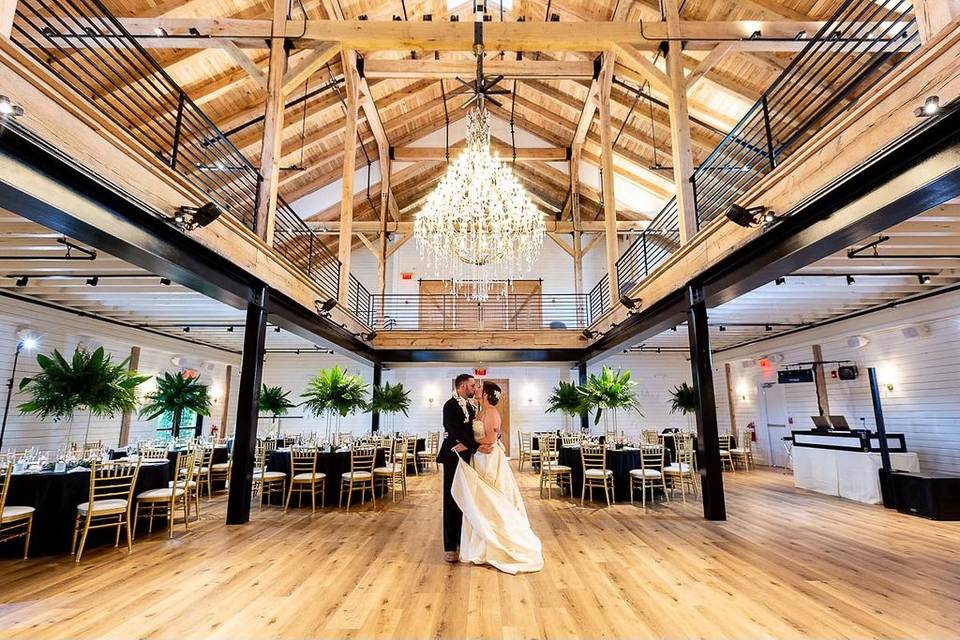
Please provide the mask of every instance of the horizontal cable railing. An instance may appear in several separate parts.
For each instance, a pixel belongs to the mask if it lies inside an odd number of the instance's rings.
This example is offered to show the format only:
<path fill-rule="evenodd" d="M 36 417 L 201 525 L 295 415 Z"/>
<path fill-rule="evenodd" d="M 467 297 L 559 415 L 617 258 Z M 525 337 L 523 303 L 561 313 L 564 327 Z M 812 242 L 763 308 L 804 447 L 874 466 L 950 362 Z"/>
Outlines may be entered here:
<path fill-rule="evenodd" d="M 587 298 L 582 294 L 511 293 L 506 295 L 493 295 L 483 302 L 452 294 L 391 294 L 371 296 L 371 325 L 378 330 L 452 330 L 477 329 L 496 330 L 583 329 L 587 324 Z"/>
<path fill-rule="evenodd" d="M 254 233 L 258 232 L 256 215 L 261 178 L 260 173 L 99 0 L 19 0 L 11 40 L 36 61 L 162 161 Z M 330 272 L 339 270 L 339 262 L 283 200 L 278 200 L 274 246 L 320 286 L 330 297 L 337 297 L 337 277 Z"/>
<path fill-rule="evenodd" d="M 911 4 L 905 0 L 878 2 L 871 0 L 846 0 L 737 124 L 693 173 L 692 180 L 698 228 L 722 213 L 750 187 L 771 171 L 885 76 L 919 46 L 919 38 Z M 617 262 L 618 284 L 620 294 L 627 293 L 679 247 L 679 218 L 676 201 L 673 197 Z"/>

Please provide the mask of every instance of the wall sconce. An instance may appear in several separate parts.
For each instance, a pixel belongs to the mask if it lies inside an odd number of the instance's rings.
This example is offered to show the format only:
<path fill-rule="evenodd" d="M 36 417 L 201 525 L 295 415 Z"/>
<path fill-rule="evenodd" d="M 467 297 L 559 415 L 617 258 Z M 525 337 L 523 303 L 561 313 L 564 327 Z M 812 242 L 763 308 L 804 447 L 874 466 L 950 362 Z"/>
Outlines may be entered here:
<path fill-rule="evenodd" d="M 428 400 L 428 405 L 431 407 L 433 407 L 435 400 L 433 397 L 429 397 Z"/>
<path fill-rule="evenodd" d="M 742 381 L 737 384 L 736 393 L 739 395 L 741 400 L 747 400 L 748 392 L 748 388 L 745 382 Z"/>
<path fill-rule="evenodd" d="M 219 384 L 215 384 L 210 387 L 209 395 L 214 401 L 218 401 L 223 395 L 223 388 Z"/>

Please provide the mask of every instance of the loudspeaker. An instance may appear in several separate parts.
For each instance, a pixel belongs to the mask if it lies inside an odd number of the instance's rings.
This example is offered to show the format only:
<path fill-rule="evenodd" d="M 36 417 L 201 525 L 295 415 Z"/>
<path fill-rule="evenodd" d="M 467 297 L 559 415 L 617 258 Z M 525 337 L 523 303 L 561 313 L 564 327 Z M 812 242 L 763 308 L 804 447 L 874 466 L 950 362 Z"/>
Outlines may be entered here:
<path fill-rule="evenodd" d="M 893 472 L 891 476 L 896 502 L 896 509 L 901 512 L 937 520 L 960 520 L 960 476 L 951 476 L 920 472 L 915 473 Z"/>
<path fill-rule="evenodd" d="M 925 325 L 917 325 L 915 326 L 909 326 L 901 328 L 902 335 L 907 339 L 911 339 L 919 337 L 927 337 L 932 333 L 929 327 Z"/>
<path fill-rule="evenodd" d="M 837 371 L 839 379 L 845 381 L 856 380 L 858 376 L 858 368 L 854 364 L 849 366 L 840 366 Z"/>
<path fill-rule="evenodd" d="M 861 348 L 865 346 L 869 343 L 869 339 L 864 336 L 859 335 L 847 338 L 847 344 L 849 348 Z"/>

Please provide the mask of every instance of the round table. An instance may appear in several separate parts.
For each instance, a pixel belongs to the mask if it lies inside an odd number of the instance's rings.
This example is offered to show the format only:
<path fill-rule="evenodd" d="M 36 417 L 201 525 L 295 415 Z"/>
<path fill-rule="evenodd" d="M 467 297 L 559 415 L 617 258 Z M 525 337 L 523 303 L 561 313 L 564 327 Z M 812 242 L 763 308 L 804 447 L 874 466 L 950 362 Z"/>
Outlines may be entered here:
<path fill-rule="evenodd" d="M 317 457 L 316 470 L 326 474 L 324 493 L 324 506 L 338 506 L 340 486 L 342 474 L 350 471 L 350 453 L 349 449 L 332 452 L 320 452 Z M 269 452 L 267 460 L 267 470 L 284 472 L 289 478 L 291 471 L 291 458 L 289 449 L 279 449 Z M 374 467 L 385 466 L 385 457 L 383 449 L 377 449 Z M 271 495 L 271 504 L 283 504 L 279 495 Z M 378 488 L 376 495 L 380 496 L 383 492 Z M 289 479 L 287 487 L 289 490 Z"/>
<path fill-rule="evenodd" d="M 81 471 L 25 473 L 13 475 L 6 505 L 11 506 L 30 506 L 35 508 L 30 548 L 30 556 L 69 553 L 72 538 L 77 506 L 89 499 L 90 470 Z M 171 478 L 171 465 L 167 462 L 160 461 L 141 465 L 135 488 L 134 496 L 143 491 L 167 486 Z M 114 529 L 91 530 L 90 547 L 99 544 L 101 540 L 113 542 Z M 8 557 L 22 553 L 22 542 L 14 541 L 0 546 L 0 554 Z"/>
<path fill-rule="evenodd" d="M 606 450 L 606 467 L 613 472 L 614 499 L 618 502 L 629 502 L 630 496 L 630 480 L 629 471 L 633 469 L 639 469 L 641 465 L 640 458 L 640 449 L 624 447 L 623 449 L 610 448 Z M 583 484 L 583 469 L 579 446 L 570 445 L 559 448 L 559 464 L 569 466 L 572 471 L 572 489 L 573 497 L 577 498 L 581 495 Z M 591 488 L 588 493 L 595 490 Z"/>

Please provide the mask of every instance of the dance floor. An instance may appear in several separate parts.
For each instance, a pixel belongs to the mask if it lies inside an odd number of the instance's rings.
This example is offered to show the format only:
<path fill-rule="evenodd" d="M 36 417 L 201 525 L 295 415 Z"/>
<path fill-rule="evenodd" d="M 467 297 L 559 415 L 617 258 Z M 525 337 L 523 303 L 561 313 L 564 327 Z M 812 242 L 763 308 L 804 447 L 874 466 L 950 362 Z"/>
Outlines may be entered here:
<path fill-rule="evenodd" d="M 869 506 L 794 490 L 790 477 L 772 471 L 726 474 L 729 521 L 718 524 L 701 520 L 699 503 L 659 505 L 646 511 L 623 503 L 610 508 L 563 499 L 541 500 L 537 494 L 537 476 L 524 471 L 522 483 L 533 527 L 543 540 L 547 567 L 539 574 L 508 576 L 489 568 L 445 564 L 441 558 L 438 473 L 411 478 L 409 498 L 395 504 L 388 500 L 350 512 L 264 509 L 247 526 L 224 527 L 224 498 L 204 503 L 202 521 L 170 541 L 162 534 L 136 540 L 132 556 L 107 546 L 88 550 L 80 567 L 66 556 L 0 561 L 0 637 L 19 638 L 395 638 L 802 637 L 950 637 L 960 626 L 960 523 L 934 523 Z"/>

